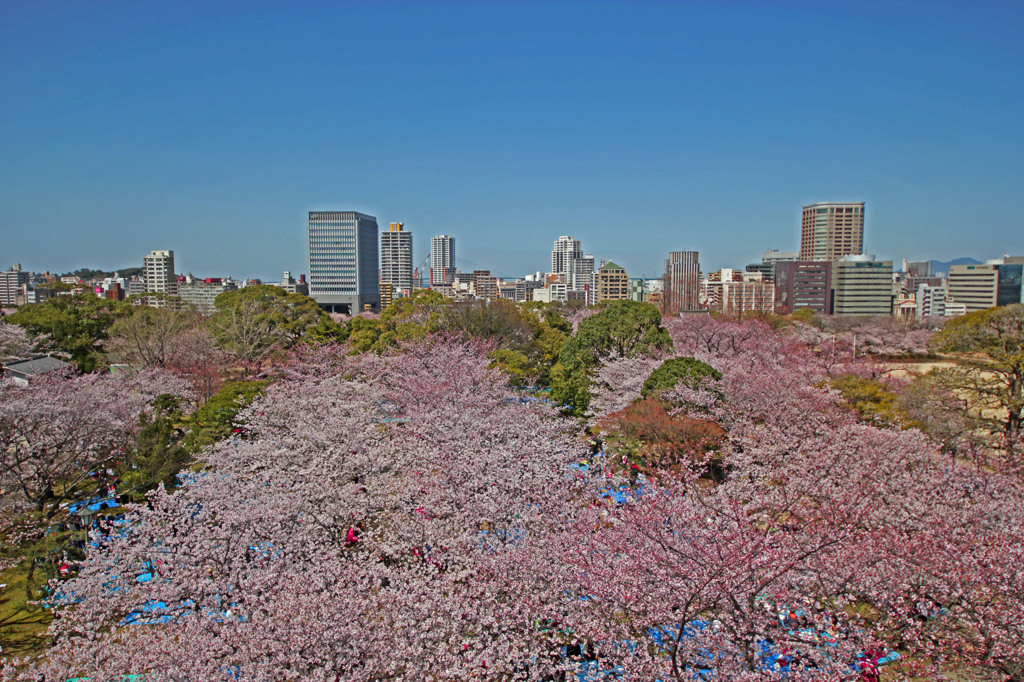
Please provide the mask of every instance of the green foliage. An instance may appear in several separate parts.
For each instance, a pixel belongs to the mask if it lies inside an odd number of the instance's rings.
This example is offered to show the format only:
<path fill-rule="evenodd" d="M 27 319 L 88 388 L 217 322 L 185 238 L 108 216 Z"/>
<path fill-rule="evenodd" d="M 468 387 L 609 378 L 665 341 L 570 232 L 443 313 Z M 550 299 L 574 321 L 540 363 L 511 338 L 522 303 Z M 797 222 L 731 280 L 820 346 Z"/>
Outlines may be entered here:
<path fill-rule="evenodd" d="M 970 313 L 947 321 L 942 330 L 934 335 L 932 343 L 939 351 L 969 353 L 983 353 L 995 362 L 1007 365 L 1024 365 L 1024 303 L 1007 306 L 991 308 Z"/>
<path fill-rule="evenodd" d="M 144 272 L 144 268 L 140 267 L 134 267 L 126 268 L 114 271 L 107 271 L 96 269 L 92 269 L 83 267 L 71 272 L 66 273 L 62 276 L 73 276 L 82 280 L 101 279 L 114 276 L 116 273 L 118 277 L 126 278 L 130 278 L 134 276 L 141 276 Z"/>
<path fill-rule="evenodd" d="M 574 363 L 571 367 L 559 362 L 550 369 L 550 377 L 551 399 L 557 405 L 563 406 L 566 413 L 578 416 L 584 416 L 591 400 L 590 389 L 591 382 L 588 370 L 582 363 Z"/>
<path fill-rule="evenodd" d="M 670 390 L 681 382 L 685 386 L 694 388 L 698 387 L 708 378 L 718 381 L 722 378 L 722 374 L 709 365 L 691 357 L 678 357 L 667 360 L 649 376 L 642 386 L 641 395 L 644 398 Z"/>
<path fill-rule="evenodd" d="M 552 382 L 551 371 L 557 360 L 566 341 L 571 336 L 571 328 L 559 314 L 553 324 L 546 318 L 537 325 L 532 347 L 536 357 L 535 361 L 538 367 L 537 384 L 541 386 L 550 386 Z M 566 324 L 567 330 L 557 326 L 558 320 Z"/>
<path fill-rule="evenodd" d="M 831 386 L 838 390 L 857 414 L 859 420 L 882 427 L 895 426 L 907 424 L 909 420 L 902 407 L 899 395 L 889 386 L 878 380 L 851 374 L 844 374 L 831 379 Z"/>
<path fill-rule="evenodd" d="M 789 315 L 791 320 L 808 324 L 815 324 L 815 315 L 813 310 L 809 308 L 799 308 Z"/>
<path fill-rule="evenodd" d="M 428 289 L 421 289 L 413 292 L 411 296 L 397 299 L 376 317 L 354 316 L 348 323 L 347 330 L 351 353 L 359 353 L 373 351 L 380 353 L 397 346 L 398 342 L 417 340 L 441 329 L 443 310 L 453 302 L 436 291 Z"/>
<path fill-rule="evenodd" d="M 386 332 L 379 319 L 357 316 L 348 321 L 347 327 L 349 346 L 352 353 L 361 353 L 380 348 L 394 346 L 395 336 L 393 332 Z"/>
<path fill-rule="evenodd" d="M 610 302 L 597 314 L 583 320 L 576 333 L 563 346 L 559 360 L 567 366 L 574 361 L 590 367 L 596 365 L 600 359 L 613 355 L 631 357 L 671 350 L 673 346 L 669 334 L 661 325 L 661 314 L 653 304 L 625 300 Z"/>
<path fill-rule="evenodd" d="M 182 443 L 184 418 L 180 410 L 181 400 L 165 393 L 154 401 L 152 413 L 140 415 L 142 427 L 136 437 L 136 447 L 130 465 L 121 476 L 120 493 L 129 495 L 136 501 L 144 501 L 145 493 L 162 484 L 168 488 L 175 487 L 177 473 L 191 462 L 191 455 Z"/>
<path fill-rule="evenodd" d="M 254 285 L 222 293 L 215 299 L 215 306 L 219 313 L 240 309 L 247 306 L 255 306 L 259 313 L 259 319 L 269 321 L 275 333 L 286 339 L 286 347 L 293 344 L 304 335 L 308 327 L 317 324 L 322 317 L 329 317 L 311 297 L 297 293 L 290 293 L 279 287 L 268 285 Z"/>
<path fill-rule="evenodd" d="M 478 300 L 448 304 L 442 310 L 440 329 L 455 334 L 464 334 L 493 341 L 503 348 L 525 348 L 533 338 L 533 330 L 536 317 L 528 314 L 513 302 L 500 299 L 488 301 Z"/>
<path fill-rule="evenodd" d="M 348 339 L 350 331 L 346 325 L 337 323 L 328 315 L 322 315 L 316 323 L 305 330 L 305 335 L 304 340 L 310 343 L 319 345 L 330 344 L 339 344 L 343 343 Z"/>
<path fill-rule="evenodd" d="M 508 375 L 509 386 L 517 387 L 530 386 L 538 373 L 538 367 L 525 353 L 510 349 L 500 348 L 493 351 L 488 356 L 493 360 L 489 367 L 494 368 L 499 368 Z"/>
<path fill-rule="evenodd" d="M 231 381 L 224 384 L 216 394 L 192 415 L 190 424 L 191 428 L 183 443 L 188 452 L 194 453 L 231 435 L 236 425 L 235 419 L 239 410 L 257 398 L 268 383 L 267 381 Z"/>
<path fill-rule="evenodd" d="M 89 372 L 103 366 L 105 359 L 98 345 L 107 338 L 109 330 L 118 318 L 126 314 L 130 308 L 124 304 L 98 298 L 90 291 L 70 296 L 56 296 L 45 301 L 20 307 L 17 312 L 8 318 L 11 323 L 18 324 L 34 335 L 49 335 L 49 344 L 55 349 L 68 355 L 80 371 Z"/>
<path fill-rule="evenodd" d="M 943 329 L 933 337 L 932 344 L 938 350 L 965 354 L 962 367 L 947 374 L 955 386 L 969 397 L 971 411 L 981 426 L 991 434 L 1000 436 L 1008 459 L 1024 458 L 1024 304 L 1015 304 L 975 312 L 947 321 Z"/>
<path fill-rule="evenodd" d="M 569 414 L 583 415 L 589 405 L 590 374 L 599 366 L 602 360 L 611 356 L 632 357 L 670 351 L 673 346 L 669 334 L 661 325 L 661 314 L 653 304 L 632 301 L 615 301 L 604 305 L 600 312 L 582 321 L 576 333 L 565 341 L 550 375 L 553 398 L 561 404 L 567 405 Z"/>
<path fill-rule="evenodd" d="M 529 302 L 524 304 L 524 310 L 531 311 L 540 316 L 541 320 L 553 329 L 562 332 L 567 336 L 572 334 L 572 326 L 565 318 L 562 314 L 560 307 L 556 304 L 537 302 Z"/>

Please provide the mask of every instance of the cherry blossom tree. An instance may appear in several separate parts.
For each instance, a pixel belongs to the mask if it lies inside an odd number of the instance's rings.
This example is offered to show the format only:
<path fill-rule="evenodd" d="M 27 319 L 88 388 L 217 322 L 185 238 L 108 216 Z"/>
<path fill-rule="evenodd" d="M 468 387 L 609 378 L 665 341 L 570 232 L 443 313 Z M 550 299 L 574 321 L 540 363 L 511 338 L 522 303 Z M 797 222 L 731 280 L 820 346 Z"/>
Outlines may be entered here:
<path fill-rule="evenodd" d="M 23 358 L 32 353 L 43 338 L 34 336 L 18 325 L 0 321 L 0 362 L 4 362 L 12 359 Z"/>
<path fill-rule="evenodd" d="M 140 427 L 139 416 L 153 399 L 162 394 L 184 395 L 188 393 L 185 383 L 174 374 L 156 370 L 137 373 L 92 374 L 77 376 L 51 375 L 35 380 L 25 387 L 8 382 L 0 384 L 0 473 L 6 490 L 15 490 L 38 512 L 52 518 L 59 504 L 73 498 L 74 491 L 97 468 L 131 447 L 133 436 Z"/>
<path fill-rule="evenodd" d="M 937 444 L 920 432 L 857 424 L 813 351 L 757 322 L 671 320 L 667 325 L 678 352 L 711 364 L 723 377 L 661 394 L 679 413 L 720 427 L 724 475 L 708 477 L 706 457 L 631 479 L 590 452 L 577 427 L 540 400 L 508 387 L 499 371 L 487 368 L 490 344 L 432 335 L 385 353 L 352 356 L 338 346 L 303 349 L 262 397 L 244 410 L 237 435 L 202 454 L 208 468 L 174 493 L 159 490 L 96 550 L 77 577 L 54 586 L 64 605 L 52 629 L 56 644 L 26 676 L 113 678 L 126 673 L 147 673 L 154 679 L 466 680 L 542 679 L 576 670 L 574 656 L 632 679 L 851 679 L 888 649 L 901 652 L 899 675 L 938 678 L 955 668 L 984 675 L 1020 678 L 1024 493 L 1020 479 L 942 457 Z"/>
<path fill-rule="evenodd" d="M 4 491 L 0 517 L 0 531 L 12 560 L 28 562 L 25 589 L 32 598 L 37 565 L 52 559 L 52 553 L 66 547 L 69 534 L 60 528 L 69 504 L 94 497 L 100 483 L 88 480 L 99 471 L 112 467 L 124 469 L 132 459 L 135 436 L 142 427 L 140 417 L 158 395 L 165 394 L 187 395 L 187 383 L 167 371 L 151 370 L 137 374 L 121 373 L 110 375 L 47 375 L 23 387 L 10 382 L 0 383 L 0 484 Z"/>
<path fill-rule="evenodd" d="M 619 411 L 641 397 L 641 390 L 644 382 L 665 360 L 659 356 L 643 356 L 625 357 L 617 355 L 607 358 L 595 373 L 590 385 L 591 397 L 589 409 L 596 416 Z"/>
<path fill-rule="evenodd" d="M 57 642 L 44 667 L 56 675 L 108 677 L 127 672 L 151 672 L 158 679 L 220 679 L 238 673 L 254 679 L 464 679 L 498 677 L 532 663 L 551 669 L 550 648 L 499 557 L 521 553 L 552 523 L 571 486 L 564 465 L 581 457 L 585 446 L 548 405 L 507 388 L 496 370 L 487 369 L 487 345 L 433 337 L 384 356 L 313 349 L 277 383 L 246 411 L 244 433 L 204 454 L 209 470 L 173 494 L 159 492 L 133 516 L 129 531 L 93 553 L 81 576 L 60 587 L 69 600 L 82 600 L 64 610 L 55 625 Z M 135 619 L 157 621 L 147 626 L 122 624 Z M 142 612 L 144 604 L 160 604 L 155 612 Z"/>

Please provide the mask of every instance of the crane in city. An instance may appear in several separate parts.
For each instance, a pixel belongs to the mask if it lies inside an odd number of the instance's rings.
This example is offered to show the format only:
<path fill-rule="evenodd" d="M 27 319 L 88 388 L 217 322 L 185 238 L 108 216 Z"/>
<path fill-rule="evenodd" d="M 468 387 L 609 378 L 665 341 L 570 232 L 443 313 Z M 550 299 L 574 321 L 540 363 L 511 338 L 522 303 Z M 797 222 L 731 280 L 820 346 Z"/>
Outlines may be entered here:
<path fill-rule="evenodd" d="M 427 285 L 429 285 L 429 266 L 431 255 L 429 252 L 419 267 L 414 270 L 413 275 L 413 279 L 417 288 L 425 288 L 423 276 L 426 272 L 427 278 Z"/>

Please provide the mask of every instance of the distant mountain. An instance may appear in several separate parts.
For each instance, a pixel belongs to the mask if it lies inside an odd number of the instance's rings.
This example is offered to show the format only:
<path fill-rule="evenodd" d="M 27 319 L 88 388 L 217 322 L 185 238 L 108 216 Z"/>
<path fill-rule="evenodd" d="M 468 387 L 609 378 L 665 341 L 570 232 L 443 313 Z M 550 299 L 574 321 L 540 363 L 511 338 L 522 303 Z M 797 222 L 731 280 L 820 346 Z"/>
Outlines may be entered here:
<path fill-rule="evenodd" d="M 983 262 L 972 258 L 959 258 L 947 262 L 943 262 L 935 260 L 931 261 L 932 272 L 933 276 L 947 275 L 951 266 L 956 265 L 977 265 Z"/>

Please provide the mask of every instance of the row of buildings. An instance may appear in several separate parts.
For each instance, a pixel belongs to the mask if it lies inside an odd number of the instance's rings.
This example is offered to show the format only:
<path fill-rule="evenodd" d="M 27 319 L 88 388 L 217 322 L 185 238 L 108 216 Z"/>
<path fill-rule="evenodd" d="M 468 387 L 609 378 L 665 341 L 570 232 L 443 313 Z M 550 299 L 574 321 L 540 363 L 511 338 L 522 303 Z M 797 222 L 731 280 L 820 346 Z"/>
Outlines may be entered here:
<path fill-rule="evenodd" d="M 80 293 L 88 289 L 99 297 L 119 301 L 135 295 L 138 301 L 154 307 L 170 306 L 194 309 L 207 315 L 215 311 L 214 301 L 222 293 L 262 282 L 256 279 L 235 280 L 230 277 L 197 278 L 192 275 L 179 275 L 175 273 L 174 250 L 154 250 L 144 257 L 140 275 L 126 277 L 117 275 L 86 281 L 74 276 L 57 277 L 47 274 L 39 275 L 23 270 L 19 264 L 13 265 L 11 269 L 0 273 L 0 306 L 15 306 L 35 303 L 57 295 Z M 286 270 L 280 282 L 268 283 L 292 293 L 308 294 L 308 287 L 302 274 L 297 281 Z"/>
<path fill-rule="evenodd" d="M 433 235 L 428 257 L 415 268 L 412 232 L 396 221 L 381 232 L 375 217 L 353 211 L 309 211 L 307 225 L 309 280 L 302 274 L 297 281 L 287 272 L 275 286 L 312 296 L 324 309 L 346 313 L 380 310 L 418 288 L 430 287 L 457 301 L 470 298 L 591 303 L 627 299 L 653 302 L 669 315 L 712 310 L 735 315 L 753 311 L 787 313 L 802 309 L 840 316 L 888 315 L 942 317 L 1021 301 L 1024 259 L 1007 257 L 990 263 L 953 266 L 948 273 L 932 272 L 931 261 L 904 261 L 902 271 L 894 271 L 892 263 L 864 253 L 864 202 L 820 202 L 802 208 L 799 252 L 766 251 L 760 263 L 702 273 L 698 251 L 671 251 L 665 261 L 661 278 L 631 278 L 616 262 L 596 260 L 593 254 L 585 253 L 579 239 L 566 235 L 554 240 L 549 269 L 514 278 L 501 278 L 482 268 L 463 273 L 457 266 L 454 236 Z M 112 277 L 93 283 L 97 295 L 118 299 L 135 294 L 149 294 L 143 300 L 154 306 L 169 305 L 168 297 L 206 313 L 213 312 L 216 296 L 259 280 L 234 281 L 230 277 L 199 279 L 175 274 L 174 251 L 156 249 L 143 258 L 142 275 L 131 278 Z M 16 265 L 0 275 L 0 306 L 28 303 L 50 294 L 45 285 L 32 287 L 32 275 Z"/>
<path fill-rule="evenodd" d="M 904 261 L 902 270 L 894 271 L 892 261 L 883 261 L 864 253 L 864 203 L 826 202 L 802 207 L 800 252 L 767 251 L 760 263 L 747 265 L 743 271 L 726 269 L 701 277 L 697 306 L 734 314 L 754 310 L 787 314 L 802 309 L 838 316 L 898 315 L 902 317 L 950 317 L 995 306 L 1024 302 L 1024 257 L 1005 257 L 982 264 L 952 265 L 947 272 L 933 272 L 931 261 Z M 687 300 L 695 294 L 692 290 L 682 297 Z M 666 283 L 671 268 L 666 265 Z"/>
<path fill-rule="evenodd" d="M 789 313 L 802 309 L 842 316 L 902 315 L 907 316 L 947 316 L 1021 300 L 1020 259 L 1006 258 L 1003 262 L 952 267 L 948 279 L 932 274 L 929 262 L 905 262 L 904 271 L 894 272 L 892 261 L 879 260 L 864 251 L 865 202 L 820 202 L 802 208 L 799 252 L 768 251 L 760 262 L 741 269 L 727 268 L 706 274 L 701 271 L 698 251 L 670 251 L 661 279 L 630 278 L 615 262 L 598 262 L 574 236 L 560 236 L 553 244 L 549 270 L 513 279 L 500 279 L 486 270 L 460 271 L 456 265 L 454 236 L 433 235 L 430 254 L 419 269 L 414 269 L 412 233 L 401 223 L 394 223 L 378 236 L 376 218 L 355 212 L 313 212 L 309 213 L 310 294 L 323 306 L 348 312 L 379 309 L 425 285 L 454 298 L 507 298 L 519 301 L 577 301 L 586 304 L 627 298 L 657 303 L 667 315 L 712 310 L 739 315 L 751 311 Z M 379 263 L 378 276 L 369 265 Z"/>
<path fill-rule="evenodd" d="M 418 269 L 414 267 L 412 233 L 400 222 L 391 222 L 386 230 L 380 231 L 375 217 L 352 211 L 315 211 L 308 214 L 307 230 L 309 261 L 309 294 L 323 307 L 333 312 L 379 311 L 398 298 L 409 295 L 417 288 L 429 287 L 457 300 L 468 298 L 505 298 L 518 301 L 579 301 L 586 304 L 638 296 L 624 269 L 611 262 L 596 264 L 593 254 L 584 254 L 579 240 L 570 236 L 559 237 L 554 243 L 550 270 L 510 279 L 498 277 L 485 268 L 464 272 L 457 267 L 455 238 L 449 235 L 433 235 L 430 253 Z"/>

